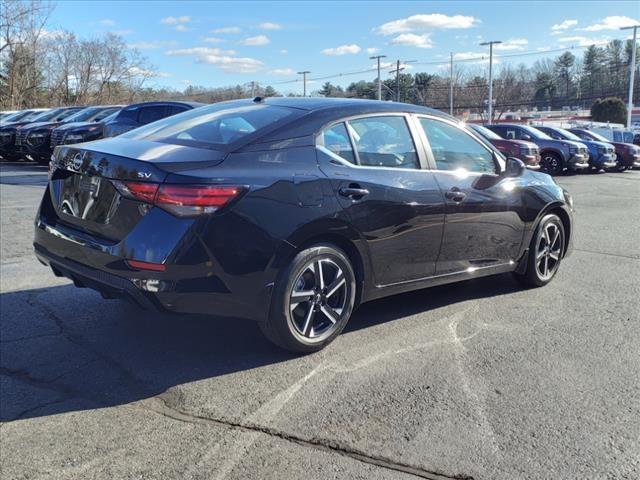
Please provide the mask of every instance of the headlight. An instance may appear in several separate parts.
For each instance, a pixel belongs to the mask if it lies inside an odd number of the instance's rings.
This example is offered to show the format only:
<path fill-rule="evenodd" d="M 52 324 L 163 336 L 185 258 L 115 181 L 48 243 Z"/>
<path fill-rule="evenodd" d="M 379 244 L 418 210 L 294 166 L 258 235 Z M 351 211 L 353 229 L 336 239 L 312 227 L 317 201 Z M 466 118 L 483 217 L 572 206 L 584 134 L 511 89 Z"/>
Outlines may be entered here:
<path fill-rule="evenodd" d="M 67 135 L 64 137 L 65 141 L 74 142 L 78 142 L 84 139 L 85 135 L 86 134 L 69 134 L 71 135 Z"/>
<path fill-rule="evenodd" d="M 49 134 L 49 132 L 36 132 L 29 134 L 29 138 L 34 139 L 41 139 L 47 137 Z"/>

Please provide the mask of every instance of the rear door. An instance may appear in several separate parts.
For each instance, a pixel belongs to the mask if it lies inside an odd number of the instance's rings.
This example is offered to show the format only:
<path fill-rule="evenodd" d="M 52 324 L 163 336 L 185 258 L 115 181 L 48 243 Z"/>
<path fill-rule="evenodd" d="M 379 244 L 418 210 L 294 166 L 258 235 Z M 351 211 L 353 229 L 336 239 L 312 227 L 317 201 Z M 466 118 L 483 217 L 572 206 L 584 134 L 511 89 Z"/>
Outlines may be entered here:
<path fill-rule="evenodd" d="M 318 140 L 318 157 L 321 170 L 332 180 L 333 189 L 355 228 L 360 231 L 367 244 L 377 285 L 388 285 L 433 276 L 441 241 L 444 215 L 442 195 L 432 174 L 425 169 L 426 158 L 414 125 L 407 114 L 385 114 L 351 118 L 325 127 Z"/>
<path fill-rule="evenodd" d="M 424 143 L 428 146 L 427 155 L 437 182 L 444 193 L 446 209 L 443 239 L 436 270 L 439 275 L 515 262 L 519 253 L 525 226 L 519 214 L 522 208 L 522 197 L 517 180 L 500 176 L 501 167 L 500 161 L 490 150 L 471 134 L 452 122 L 435 117 L 418 116 Z"/>

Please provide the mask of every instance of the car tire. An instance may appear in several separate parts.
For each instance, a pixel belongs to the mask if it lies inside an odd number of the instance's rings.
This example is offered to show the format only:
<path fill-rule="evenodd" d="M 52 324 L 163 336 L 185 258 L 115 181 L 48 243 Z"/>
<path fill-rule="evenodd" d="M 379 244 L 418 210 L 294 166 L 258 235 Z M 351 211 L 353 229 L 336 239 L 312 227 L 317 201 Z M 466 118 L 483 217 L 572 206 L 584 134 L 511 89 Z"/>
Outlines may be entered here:
<path fill-rule="evenodd" d="M 275 344 L 287 350 L 298 353 L 311 353 L 322 349 L 337 337 L 345 327 L 353 311 L 356 295 L 356 280 L 353 268 L 346 254 L 336 246 L 329 244 L 318 244 L 305 249 L 297 254 L 288 266 L 281 272 L 275 285 L 268 319 L 260 324 L 260 328 L 267 338 Z"/>
<path fill-rule="evenodd" d="M 559 175 L 563 172 L 564 168 L 564 163 L 561 157 L 557 153 L 553 152 L 547 152 L 542 155 L 540 163 L 543 171 L 551 175 Z"/>
<path fill-rule="evenodd" d="M 527 287 L 540 287 L 549 283 L 555 276 L 560 266 L 564 251 L 566 239 L 564 226 L 560 218 L 554 214 L 547 214 L 541 220 L 534 234 L 530 244 L 526 260 L 526 269 L 525 273 L 514 273 L 515 278 L 522 284 Z"/>

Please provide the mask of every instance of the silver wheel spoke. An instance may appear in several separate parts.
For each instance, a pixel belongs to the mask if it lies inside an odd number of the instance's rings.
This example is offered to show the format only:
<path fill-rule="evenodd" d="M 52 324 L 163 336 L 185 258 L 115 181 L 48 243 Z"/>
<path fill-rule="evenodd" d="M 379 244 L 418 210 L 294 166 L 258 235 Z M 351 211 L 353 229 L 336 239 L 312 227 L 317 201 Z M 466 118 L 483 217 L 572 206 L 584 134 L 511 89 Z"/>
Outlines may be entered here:
<path fill-rule="evenodd" d="M 309 309 L 305 317 L 302 332 L 305 337 L 309 337 L 313 326 L 313 319 L 314 321 L 316 311 L 313 305 L 309 305 Z"/>
<path fill-rule="evenodd" d="M 556 227 L 555 235 L 554 236 L 552 241 L 551 242 L 550 247 L 553 249 L 560 237 L 560 229 Z"/>
<path fill-rule="evenodd" d="M 296 305 L 303 302 L 307 302 L 311 300 L 314 296 L 314 292 L 312 291 L 294 291 L 291 296 L 291 300 L 292 304 L 295 303 Z"/>
<path fill-rule="evenodd" d="M 339 320 L 339 314 L 331 307 L 327 305 L 321 305 L 321 310 L 330 321 L 334 324 Z"/>
<path fill-rule="evenodd" d="M 545 277 L 548 273 L 548 256 L 545 256 L 543 260 L 544 264 L 543 270 L 543 274 Z"/>
<path fill-rule="evenodd" d="M 554 260 L 556 261 L 559 260 L 559 254 L 557 253 L 550 253 L 549 257 Z"/>
<path fill-rule="evenodd" d="M 322 263 L 321 265 L 322 260 L 317 260 L 314 265 L 316 286 L 316 287 L 320 289 L 324 289 L 324 281 L 322 267 Z"/>
<path fill-rule="evenodd" d="M 327 292 L 326 297 L 329 298 L 335 293 L 337 292 L 340 287 L 346 283 L 346 281 L 342 272 L 340 270 L 336 278 L 327 288 Z"/>
<path fill-rule="evenodd" d="M 538 260 L 540 259 L 545 255 L 545 251 L 543 249 L 542 251 L 538 251 L 536 255 L 536 259 Z"/>

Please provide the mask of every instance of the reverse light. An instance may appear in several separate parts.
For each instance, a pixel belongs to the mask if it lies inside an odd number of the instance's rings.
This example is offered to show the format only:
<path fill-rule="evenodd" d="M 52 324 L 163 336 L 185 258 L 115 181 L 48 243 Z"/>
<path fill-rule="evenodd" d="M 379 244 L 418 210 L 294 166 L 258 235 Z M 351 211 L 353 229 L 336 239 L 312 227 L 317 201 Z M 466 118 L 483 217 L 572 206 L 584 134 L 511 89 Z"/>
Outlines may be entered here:
<path fill-rule="evenodd" d="M 119 182 L 113 182 L 116 187 L 124 196 L 155 205 L 178 216 L 196 216 L 200 214 L 212 213 L 225 206 L 240 195 L 245 190 L 242 186 L 219 185 L 193 185 L 161 184 L 142 182 Z"/>

